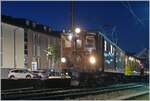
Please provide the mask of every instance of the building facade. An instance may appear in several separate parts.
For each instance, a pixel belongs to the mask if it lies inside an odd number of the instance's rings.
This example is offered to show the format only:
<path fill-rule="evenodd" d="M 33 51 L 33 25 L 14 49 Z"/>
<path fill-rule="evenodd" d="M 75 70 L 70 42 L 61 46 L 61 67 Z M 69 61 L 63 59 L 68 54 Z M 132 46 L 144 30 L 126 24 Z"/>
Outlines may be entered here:
<path fill-rule="evenodd" d="M 53 68 L 57 68 L 59 67 L 60 57 L 59 59 L 60 43 L 60 33 L 62 32 L 52 31 L 52 29 L 48 26 L 42 25 L 40 24 L 27 19 L 13 18 L 15 17 L 6 16 L 2 16 L 1 33 L 0 37 L 1 53 L 0 59 L 1 73 L 1 78 L 7 78 L 8 73 L 9 69 L 16 68 L 26 68 L 32 70 L 42 69 Z M 58 55 L 57 60 L 54 61 L 53 57 L 49 56 L 48 53 L 48 47 L 51 45 L 57 47 L 58 53 Z"/>
<path fill-rule="evenodd" d="M 5 23 L 2 22 L 1 27 L 1 55 L 0 62 L 1 60 L 0 64 L 1 68 L 3 68 L 1 73 L 3 74 L 1 75 L 7 76 L 5 72 L 2 71 L 4 71 L 8 72 L 9 69 L 14 68 L 18 68 L 16 67 L 22 68 L 24 65 L 24 29 L 20 27 L 12 25 Z"/>

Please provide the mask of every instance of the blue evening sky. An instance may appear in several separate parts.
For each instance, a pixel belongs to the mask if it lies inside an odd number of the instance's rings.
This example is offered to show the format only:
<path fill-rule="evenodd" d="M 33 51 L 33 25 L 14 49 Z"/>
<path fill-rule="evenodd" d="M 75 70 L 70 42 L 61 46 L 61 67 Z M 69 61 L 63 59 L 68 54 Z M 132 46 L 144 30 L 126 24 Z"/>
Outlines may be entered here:
<path fill-rule="evenodd" d="M 115 2 L 115 1 L 83 1 L 75 1 L 74 4 L 74 12 L 75 26 L 80 26 L 82 29 L 87 30 L 100 30 L 104 32 L 109 36 L 111 35 L 113 27 L 115 29 L 114 32 L 114 37 L 118 39 L 118 43 L 119 47 L 125 50 L 132 52 L 138 52 L 142 50 L 144 48 L 148 48 L 149 44 L 149 2 L 147 1 L 131 1 L 127 2 L 119 1 Z M 2 15 L 6 15 L 13 16 L 20 18 L 26 18 L 37 22 L 43 24 L 47 25 L 52 27 L 53 30 L 61 30 L 64 28 L 69 28 L 70 20 L 70 2 L 64 1 L 47 1 L 43 2 L 37 1 L 3 1 L 2 4 L 1 8 L 2 12 Z"/>

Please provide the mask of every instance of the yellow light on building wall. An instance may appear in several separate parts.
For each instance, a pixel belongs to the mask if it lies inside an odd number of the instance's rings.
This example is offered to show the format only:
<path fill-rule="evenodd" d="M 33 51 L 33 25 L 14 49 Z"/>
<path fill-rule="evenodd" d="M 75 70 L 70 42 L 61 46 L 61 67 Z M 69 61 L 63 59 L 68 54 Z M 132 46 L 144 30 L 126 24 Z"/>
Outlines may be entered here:
<path fill-rule="evenodd" d="M 91 64 L 95 64 L 96 62 L 96 58 L 93 56 L 91 56 L 90 59 L 89 59 Z"/>

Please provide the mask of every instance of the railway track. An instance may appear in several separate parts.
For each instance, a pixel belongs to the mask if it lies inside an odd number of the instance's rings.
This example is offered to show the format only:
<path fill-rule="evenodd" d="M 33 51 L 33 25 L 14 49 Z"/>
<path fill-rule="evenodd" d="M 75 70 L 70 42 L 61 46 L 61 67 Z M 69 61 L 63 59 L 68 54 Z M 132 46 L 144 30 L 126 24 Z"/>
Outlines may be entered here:
<path fill-rule="evenodd" d="M 22 91 L 26 91 L 34 89 L 34 87 L 24 87 L 26 88 L 22 88 L 12 89 L 2 90 L 3 93 L 7 92 L 5 93 L 12 92 L 17 92 Z"/>
<path fill-rule="evenodd" d="M 100 93 L 104 93 L 112 91 L 128 89 L 139 88 L 137 87 L 141 87 L 144 85 L 138 84 L 120 84 L 118 85 L 113 85 L 105 87 L 88 88 L 59 88 L 43 89 L 33 90 L 18 92 L 2 92 L 2 99 L 8 100 L 12 99 L 10 100 L 15 100 L 17 99 L 22 100 L 26 99 L 27 100 L 35 100 L 39 99 L 37 100 L 53 99 L 64 99 L 68 98 L 73 99 L 77 97 L 83 96 L 96 94 Z"/>
<path fill-rule="evenodd" d="M 134 94 L 123 96 L 116 98 L 116 100 L 134 100 L 139 98 L 137 97 L 143 97 L 141 96 L 149 95 L 149 90 L 146 91 L 138 92 Z"/>

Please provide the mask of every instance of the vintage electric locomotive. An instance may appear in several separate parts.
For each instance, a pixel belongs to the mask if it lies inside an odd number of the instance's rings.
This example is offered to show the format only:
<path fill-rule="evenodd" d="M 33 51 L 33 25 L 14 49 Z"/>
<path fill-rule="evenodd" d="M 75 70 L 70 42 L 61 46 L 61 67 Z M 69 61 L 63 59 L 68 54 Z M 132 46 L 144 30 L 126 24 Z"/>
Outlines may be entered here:
<path fill-rule="evenodd" d="M 100 74 L 107 73 L 117 73 L 130 76 L 131 75 L 138 75 L 140 74 L 141 66 L 140 60 L 134 57 L 132 57 L 128 55 L 113 42 L 106 37 L 103 33 L 99 32 L 91 32 L 83 31 L 78 33 L 72 32 L 65 32 L 61 34 L 61 61 L 62 59 L 61 68 L 72 72 L 72 76 L 74 75 L 73 72 L 76 71 L 78 75 L 77 77 L 81 79 L 87 79 L 91 78 L 92 79 L 96 78 L 100 76 Z"/>

